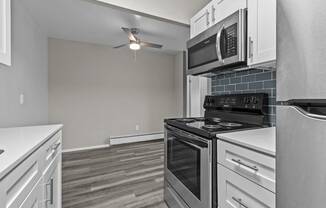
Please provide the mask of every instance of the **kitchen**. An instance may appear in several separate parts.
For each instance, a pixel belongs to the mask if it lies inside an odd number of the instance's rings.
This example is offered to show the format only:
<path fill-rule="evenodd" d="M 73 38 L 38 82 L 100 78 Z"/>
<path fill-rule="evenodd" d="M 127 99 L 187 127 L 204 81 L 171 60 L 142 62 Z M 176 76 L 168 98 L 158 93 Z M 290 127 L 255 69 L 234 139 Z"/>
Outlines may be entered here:
<path fill-rule="evenodd" d="M 324 3 L 317 0 L 302 2 L 291 0 L 244 0 L 182 1 L 155 3 L 144 0 L 137 4 L 127 1 L 103 0 L 99 1 L 81 0 L 58 1 L 24 0 L 1 0 L 0 49 L 1 74 L 0 149 L 0 207 L 156 207 L 189 208 L 265 207 L 292 208 L 323 207 L 326 189 L 324 159 L 325 84 L 324 57 L 326 46 L 323 40 L 326 34 Z"/>

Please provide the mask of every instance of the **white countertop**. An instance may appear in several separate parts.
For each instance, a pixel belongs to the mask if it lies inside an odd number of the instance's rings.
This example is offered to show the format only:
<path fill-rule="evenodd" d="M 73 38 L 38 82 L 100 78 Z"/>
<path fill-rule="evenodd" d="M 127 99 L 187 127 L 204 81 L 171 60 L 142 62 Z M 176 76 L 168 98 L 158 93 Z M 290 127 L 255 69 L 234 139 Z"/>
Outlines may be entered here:
<path fill-rule="evenodd" d="M 265 128 L 253 130 L 249 130 L 236 132 L 231 133 L 217 134 L 217 136 L 219 139 L 227 141 L 252 149 L 274 156 L 276 155 L 276 129 L 275 127 L 271 127 L 269 128 Z"/>
<path fill-rule="evenodd" d="M 0 149 L 3 149 L 4 151 L 0 156 L 0 180 L 8 173 L 27 157 L 32 153 L 63 127 L 62 125 L 48 125 L 44 126 L 21 127 L 13 128 L 0 128 Z"/>

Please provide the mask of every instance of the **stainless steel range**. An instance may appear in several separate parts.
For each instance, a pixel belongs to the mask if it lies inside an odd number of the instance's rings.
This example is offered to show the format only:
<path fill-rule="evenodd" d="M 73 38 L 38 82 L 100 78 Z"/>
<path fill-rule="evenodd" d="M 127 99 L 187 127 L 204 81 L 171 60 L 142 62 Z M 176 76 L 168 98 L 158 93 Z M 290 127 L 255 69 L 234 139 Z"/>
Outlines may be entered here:
<path fill-rule="evenodd" d="M 166 202 L 170 208 L 217 208 L 217 144 L 216 134 L 231 131 L 237 131 L 258 128 L 263 128 L 265 119 L 265 107 L 268 100 L 265 94 L 237 94 L 235 95 L 207 96 L 204 103 L 205 113 L 205 117 L 201 118 L 183 118 L 169 119 L 165 120 L 165 184 L 164 197 Z"/>

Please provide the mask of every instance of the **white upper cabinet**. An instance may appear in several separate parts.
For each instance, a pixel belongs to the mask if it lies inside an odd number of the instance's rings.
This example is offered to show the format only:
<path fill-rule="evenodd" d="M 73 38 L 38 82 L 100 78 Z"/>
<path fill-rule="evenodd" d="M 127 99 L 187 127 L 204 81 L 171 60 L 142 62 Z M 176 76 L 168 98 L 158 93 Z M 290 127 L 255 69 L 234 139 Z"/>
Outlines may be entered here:
<path fill-rule="evenodd" d="M 190 38 L 192 38 L 196 36 L 210 27 L 214 25 L 220 21 L 225 18 L 242 8 L 246 8 L 247 6 L 247 0 L 213 0 L 201 10 L 192 18 L 191 19 L 190 23 L 191 31 Z"/>
<path fill-rule="evenodd" d="M 225 18 L 229 16 L 240 9 L 248 8 L 247 7 L 247 0 L 213 0 L 211 4 L 213 5 L 211 6 L 215 12 L 213 14 L 216 16 L 212 19 L 216 19 L 215 20 L 214 24 L 219 22 Z"/>
<path fill-rule="evenodd" d="M 11 0 L 0 0 L 0 63 L 3 64 L 11 66 Z"/>
<path fill-rule="evenodd" d="M 211 23 L 211 15 L 210 4 L 205 7 L 199 11 L 196 15 L 191 18 L 190 22 L 191 26 L 190 33 L 190 38 L 192 38 L 196 36 L 210 27 Z"/>
<path fill-rule="evenodd" d="M 258 65 L 276 60 L 276 0 L 248 0 L 248 65 Z"/>

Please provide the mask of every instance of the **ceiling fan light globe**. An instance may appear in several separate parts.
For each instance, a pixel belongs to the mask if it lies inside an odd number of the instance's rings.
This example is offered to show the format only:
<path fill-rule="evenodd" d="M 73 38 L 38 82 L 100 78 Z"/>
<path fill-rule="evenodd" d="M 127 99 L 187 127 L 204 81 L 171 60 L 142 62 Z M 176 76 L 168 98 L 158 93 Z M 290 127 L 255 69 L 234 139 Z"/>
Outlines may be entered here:
<path fill-rule="evenodd" d="M 140 44 L 136 43 L 130 43 L 130 45 L 129 46 L 131 50 L 140 50 L 141 48 Z"/>

